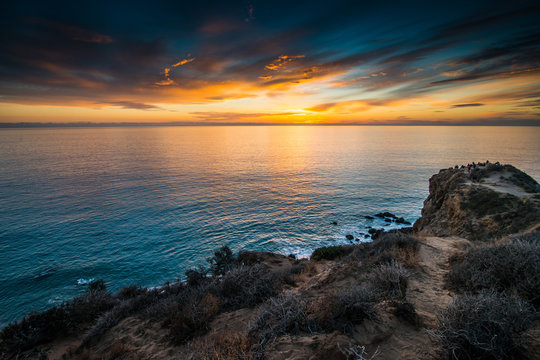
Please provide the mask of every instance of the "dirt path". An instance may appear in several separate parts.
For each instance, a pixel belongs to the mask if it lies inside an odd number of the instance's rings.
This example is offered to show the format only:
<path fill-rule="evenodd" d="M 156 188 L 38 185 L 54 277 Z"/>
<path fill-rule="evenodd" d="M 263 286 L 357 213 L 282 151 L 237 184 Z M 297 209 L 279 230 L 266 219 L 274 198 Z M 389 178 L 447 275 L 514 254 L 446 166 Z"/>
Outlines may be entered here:
<path fill-rule="evenodd" d="M 436 358 L 436 349 L 432 340 L 429 336 L 427 330 L 435 327 L 437 316 L 452 300 L 452 296 L 444 287 L 444 279 L 449 267 L 448 260 L 451 255 L 465 249 L 470 241 L 457 237 L 441 238 L 437 237 L 422 238 L 418 254 L 419 260 L 419 267 L 413 274 L 409 282 L 409 288 L 407 292 L 407 298 L 414 306 L 422 324 L 416 328 L 394 317 L 389 317 L 381 324 L 375 324 L 365 323 L 366 329 L 356 329 L 368 333 L 374 330 L 369 327 L 383 327 L 374 332 L 386 337 L 379 343 L 366 339 L 369 344 L 368 348 L 371 355 L 378 350 L 377 360 L 404 359 L 431 359 Z M 355 336 L 362 343 L 362 336 Z"/>
<path fill-rule="evenodd" d="M 436 322 L 436 314 L 443 310 L 452 299 L 451 293 L 444 289 L 444 279 L 449 267 L 448 260 L 451 255 L 457 252 L 463 251 L 470 243 L 468 240 L 458 237 L 448 237 L 444 238 L 436 237 L 427 237 L 422 240 L 418 254 L 421 270 L 410 281 L 408 294 L 408 298 L 415 307 L 427 327 L 433 327 Z"/>

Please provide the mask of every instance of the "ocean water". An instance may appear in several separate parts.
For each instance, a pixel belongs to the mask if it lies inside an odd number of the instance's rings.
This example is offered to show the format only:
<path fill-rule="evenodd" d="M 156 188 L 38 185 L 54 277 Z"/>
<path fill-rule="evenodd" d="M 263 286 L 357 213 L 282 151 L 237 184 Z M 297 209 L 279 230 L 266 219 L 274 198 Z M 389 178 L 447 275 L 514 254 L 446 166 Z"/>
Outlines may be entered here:
<path fill-rule="evenodd" d="M 104 279 L 111 291 L 130 284 L 155 286 L 182 276 L 186 269 L 202 263 L 219 246 L 226 244 L 234 250 L 260 250 L 307 256 L 317 247 L 349 242 L 344 235 L 351 234 L 362 240 L 367 226 L 392 228 L 381 220 L 366 220 L 364 216 L 387 210 L 412 222 L 419 217 L 423 201 L 428 193 L 428 178 L 442 168 L 474 161 L 499 161 L 517 166 L 539 181 L 540 177 L 540 127 L 285 127 L 136 127 L 0 129 L 0 326 L 22 317 L 26 312 L 42 310 L 83 292 L 89 279 Z"/>

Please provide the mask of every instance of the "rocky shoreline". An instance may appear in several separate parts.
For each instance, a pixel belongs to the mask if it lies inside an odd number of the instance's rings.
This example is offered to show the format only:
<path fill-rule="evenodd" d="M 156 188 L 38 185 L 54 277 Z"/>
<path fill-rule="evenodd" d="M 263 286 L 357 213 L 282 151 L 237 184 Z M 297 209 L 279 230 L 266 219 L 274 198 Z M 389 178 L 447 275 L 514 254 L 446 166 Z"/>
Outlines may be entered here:
<path fill-rule="evenodd" d="M 208 260 L 208 266 L 187 271 L 183 282 L 169 283 L 160 288 L 148 289 L 130 286 L 114 294 L 108 292 L 103 281 L 91 282 L 85 294 L 42 313 L 29 315 L 19 322 L 6 326 L 0 333 L 0 358 L 5 359 L 349 359 L 504 359 L 535 359 L 539 353 L 540 325 L 540 184 L 514 166 L 487 163 L 444 169 L 429 179 L 429 193 L 420 218 L 412 226 L 391 230 L 368 228 L 363 236 L 373 238 L 371 243 L 349 234 L 345 237 L 353 244 L 326 247 L 315 250 L 309 260 L 261 252 L 241 252 L 235 255 L 226 247 L 219 248 Z M 394 214 L 384 212 L 364 217 L 405 226 L 412 224 Z"/>

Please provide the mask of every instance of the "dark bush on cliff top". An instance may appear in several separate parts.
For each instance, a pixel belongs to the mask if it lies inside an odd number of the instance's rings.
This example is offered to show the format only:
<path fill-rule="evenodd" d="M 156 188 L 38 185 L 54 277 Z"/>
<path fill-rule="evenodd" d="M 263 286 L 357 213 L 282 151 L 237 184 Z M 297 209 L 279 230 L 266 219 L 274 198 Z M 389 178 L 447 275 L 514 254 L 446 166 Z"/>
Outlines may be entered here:
<path fill-rule="evenodd" d="M 209 287 L 209 291 L 221 300 L 224 309 L 233 310 L 245 307 L 250 307 L 258 304 L 278 294 L 281 284 L 281 278 L 275 272 L 271 271 L 264 265 L 260 264 L 250 266 L 242 266 L 234 269 L 225 274 L 222 278 L 215 280 L 213 284 Z"/>
<path fill-rule="evenodd" d="M 437 330 L 431 333 L 441 344 L 444 359 L 523 359 L 524 346 L 529 340 L 523 333 L 534 324 L 535 313 L 531 306 L 517 297 L 511 297 L 491 291 L 492 292 L 482 292 L 476 295 L 466 295 L 454 299 L 447 309 L 439 315 Z"/>
<path fill-rule="evenodd" d="M 515 292 L 524 299 L 530 301 L 536 308 L 540 307 L 540 243 L 536 242 L 515 241 L 507 244 L 477 248 L 473 248 L 462 256 L 454 259 L 448 277 L 448 285 L 457 292 L 476 292 L 486 289 L 492 289 L 502 292 Z"/>
<path fill-rule="evenodd" d="M 353 249 L 353 247 L 349 245 L 343 246 L 331 246 L 318 248 L 311 254 L 311 259 L 316 261 L 323 260 L 333 260 L 337 258 L 342 257 L 350 253 Z"/>
<path fill-rule="evenodd" d="M 417 253 L 419 246 L 419 241 L 415 238 L 399 231 L 387 232 L 382 234 L 372 242 L 359 244 L 352 246 L 353 250 L 345 259 L 350 262 L 368 261 L 375 264 L 388 264 L 397 261 L 408 267 L 412 267 L 416 266 L 418 262 L 417 257 Z"/>
<path fill-rule="evenodd" d="M 231 250 L 228 246 L 224 245 L 218 250 L 214 252 L 214 256 L 207 259 L 207 261 L 210 265 L 209 271 L 212 275 L 216 276 L 223 275 L 230 270 L 237 266 L 237 261 L 234 255 Z"/>
<path fill-rule="evenodd" d="M 41 313 L 27 315 L 20 321 L 7 326 L 0 332 L 1 347 L 5 348 L 8 352 L 17 353 L 31 348 L 37 345 L 53 340 L 58 337 L 77 333 L 85 326 L 91 323 L 103 313 L 114 307 L 118 301 L 105 291 L 105 286 L 102 280 L 90 284 L 86 293 L 60 305 Z"/>

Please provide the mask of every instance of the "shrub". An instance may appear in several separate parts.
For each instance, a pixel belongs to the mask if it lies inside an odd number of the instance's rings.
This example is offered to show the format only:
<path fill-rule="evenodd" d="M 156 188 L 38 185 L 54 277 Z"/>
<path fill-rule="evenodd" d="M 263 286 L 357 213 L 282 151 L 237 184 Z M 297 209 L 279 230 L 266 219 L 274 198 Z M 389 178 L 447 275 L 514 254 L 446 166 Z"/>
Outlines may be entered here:
<path fill-rule="evenodd" d="M 132 352 L 129 347 L 125 344 L 117 342 L 111 346 L 105 356 L 100 357 L 101 360 L 134 360 L 142 358 Z"/>
<path fill-rule="evenodd" d="M 220 310 L 220 304 L 219 299 L 209 293 L 202 297 L 194 296 L 185 304 L 175 304 L 177 310 L 172 312 L 172 316 L 167 323 L 171 340 L 175 344 L 181 344 L 188 340 L 206 333 L 209 329 L 210 323 Z"/>
<path fill-rule="evenodd" d="M 407 287 L 408 286 L 409 272 L 394 260 L 389 264 L 383 264 L 374 269 L 369 278 L 371 284 L 375 287 L 379 297 L 382 299 L 405 299 Z"/>
<path fill-rule="evenodd" d="M 321 299 L 317 302 L 313 302 L 310 307 L 310 314 L 317 327 L 327 331 L 339 330 L 346 333 L 351 333 L 355 325 L 360 323 L 366 319 L 375 319 L 376 313 L 373 304 L 376 299 L 376 293 L 372 288 L 365 286 L 357 286 L 350 289 L 326 296 Z"/>
<path fill-rule="evenodd" d="M 223 303 L 225 309 L 232 310 L 256 305 L 277 294 L 281 284 L 280 277 L 261 263 L 253 266 L 240 266 L 228 272 L 221 279 L 214 279 L 214 281 L 209 287 L 209 291 L 218 297 Z"/>
<path fill-rule="evenodd" d="M 188 360 L 236 360 L 240 359 L 247 360 L 253 360 L 256 358 L 250 349 L 253 345 L 253 341 L 249 338 L 239 333 L 225 333 L 219 335 L 215 338 L 211 339 L 197 339 L 190 343 L 185 351 L 181 354 L 180 358 Z"/>
<path fill-rule="evenodd" d="M 307 302 L 299 296 L 291 293 L 283 293 L 276 297 L 269 299 L 259 310 L 254 323 L 251 327 L 249 331 L 251 335 L 258 335 L 259 342 L 255 348 L 261 354 L 264 350 L 264 348 L 268 342 L 284 334 L 297 334 L 302 331 L 311 332 L 312 325 L 309 320 L 306 312 L 307 308 Z"/>
<path fill-rule="evenodd" d="M 258 252 L 244 250 L 243 251 L 239 251 L 237 258 L 237 262 L 242 265 L 249 266 L 254 265 L 261 262 L 261 257 L 256 253 Z"/>
<path fill-rule="evenodd" d="M 345 260 L 351 262 L 368 261 L 375 264 L 388 264 L 397 261 L 409 267 L 413 267 L 417 265 L 418 261 L 417 256 L 417 252 L 420 244 L 417 239 L 402 232 L 396 231 L 382 233 L 379 237 L 372 242 L 355 245 L 353 250 L 350 255 Z"/>
<path fill-rule="evenodd" d="M 103 280 L 101 279 L 97 280 L 95 280 L 91 281 L 88 285 L 87 292 L 93 293 L 96 292 L 105 292 L 106 290 L 106 286 Z"/>
<path fill-rule="evenodd" d="M 193 286 L 197 286 L 203 283 L 206 279 L 207 270 L 203 268 L 200 264 L 198 268 L 199 269 L 190 269 L 186 270 L 185 274 L 187 281 L 188 285 Z"/>
<path fill-rule="evenodd" d="M 457 292 L 476 292 L 486 289 L 494 289 L 498 291 L 516 292 L 521 297 L 529 301 L 536 307 L 540 307 L 540 244 L 536 242 L 513 241 L 507 244 L 477 248 L 472 249 L 462 256 L 454 260 L 447 278 L 449 286 Z"/>
<path fill-rule="evenodd" d="M 116 297 L 121 300 L 125 300 L 136 297 L 137 296 L 146 293 L 146 289 L 144 288 L 139 287 L 135 285 L 131 285 L 123 288 L 117 292 Z"/>
<path fill-rule="evenodd" d="M 522 242 L 530 243 L 534 245 L 540 245 L 540 232 L 538 229 L 537 231 L 528 233 L 524 233 L 513 236 L 510 240 L 511 243 Z"/>
<path fill-rule="evenodd" d="M 419 326 L 421 323 L 420 319 L 417 314 L 414 305 L 407 301 L 403 300 L 404 301 L 397 302 L 395 305 L 394 315 L 402 319 L 411 325 L 415 326 Z"/>
<path fill-rule="evenodd" d="M 326 247 L 317 248 L 312 254 L 311 259 L 316 261 L 323 260 L 333 260 L 337 258 L 342 257 L 348 254 L 353 250 L 353 246 L 330 246 Z"/>
<path fill-rule="evenodd" d="M 81 347 L 88 346 L 91 342 L 96 340 L 121 321 L 127 317 L 149 308 L 152 304 L 156 303 L 159 299 L 158 291 L 147 291 L 147 290 L 135 287 L 130 287 L 120 290 L 121 293 L 127 292 L 132 296 L 135 292 L 140 294 L 120 301 L 120 303 L 99 317 L 92 327 L 88 331 L 84 336 L 81 343 Z"/>
<path fill-rule="evenodd" d="M 209 271 L 215 276 L 223 275 L 237 265 L 237 262 L 231 250 L 228 246 L 224 245 L 218 250 L 214 252 L 214 256 L 207 259 L 207 261 L 210 265 Z"/>
<path fill-rule="evenodd" d="M 54 340 L 58 337 L 76 333 L 96 319 L 100 315 L 115 306 L 118 302 L 111 295 L 103 291 L 99 287 L 58 306 L 41 313 L 31 314 L 23 318 L 20 322 L 11 324 L 4 328 L 0 333 L 0 339 L 9 352 L 16 353 L 29 349 L 37 345 Z"/>
<path fill-rule="evenodd" d="M 483 292 L 476 295 L 466 295 L 455 298 L 448 308 L 439 315 L 437 331 L 430 333 L 440 342 L 444 356 L 449 359 L 515 359 L 522 358 L 525 343 L 529 340 L 523 333 L 533 325 L 535 316 L 533 309 L 525 302 L 518 298 L 492 292 Z"/>

